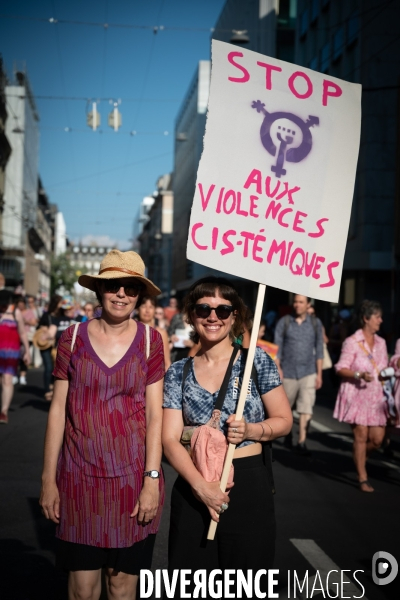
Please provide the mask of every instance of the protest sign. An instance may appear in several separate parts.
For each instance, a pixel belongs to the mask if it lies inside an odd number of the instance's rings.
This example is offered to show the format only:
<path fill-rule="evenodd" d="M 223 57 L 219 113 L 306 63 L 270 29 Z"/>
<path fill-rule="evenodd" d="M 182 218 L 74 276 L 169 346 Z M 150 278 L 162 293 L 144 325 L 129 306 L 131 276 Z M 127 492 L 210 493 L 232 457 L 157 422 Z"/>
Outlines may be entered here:
<path fill-rule="evenodd" d="M 198 171 L 188 238 L 187 257 L 191 260 L 218 270 L 271 286 L 323 300 L 336 302 L 338 298 L 353 194 L 360 135 L 361 109 L 361 86 L 228 44 L 212 40 L 212 73 L 204 149 Z"/>

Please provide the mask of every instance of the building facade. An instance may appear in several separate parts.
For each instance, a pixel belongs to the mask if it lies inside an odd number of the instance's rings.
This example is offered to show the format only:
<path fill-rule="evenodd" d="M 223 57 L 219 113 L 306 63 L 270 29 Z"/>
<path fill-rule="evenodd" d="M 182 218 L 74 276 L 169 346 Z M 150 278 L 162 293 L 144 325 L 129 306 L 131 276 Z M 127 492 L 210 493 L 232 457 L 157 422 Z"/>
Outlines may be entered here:
<path fill-rule="evenodd" d="M 187 234 L 189 227 L 190 215 L 196 182 L 197 170 L 203 148 L 203 140 L 205 129 L 210 80 L 211 61 L 200 61 L 181 106 L 175 125 L 174 176 L 174 205 L 173 228 L 174 233 L 173 248 L 173 267 L 172 282 L 173 288 L 178 289 L 186 285 L 185 282 L 201 276 L 202 270 L 200 266 L 186 259 Z"/>
<path fill-rule="evenodd" d="M 3 229 L 2 220 L 4 208 L 5 180 L 5 171 L 7 163 L 11 153 L 11 147 L 6 134 L 6 122 L 8 117 L 5 90 L 7 84 L 7 80 L 1 56 L 0 57 L 0 251 L 2 251 L 3 241 L 2 237 L 3 235 Z"/>
<path fill-rule="evenodd" d="M 5 91 L 7 114 L 5 133 L 11 147 L 11 153 L 5 168 L 4 207 L 1 223 L 1 233 L 3 249 L 2 261 L 6 263 L 6 284 L 12 288 L 24 282 L 26 267 L 29 271 L 31 261 L 37 245 L 35 241 L 35 229 L 37 214 L 38 196 L 37 192 L 38 180 L 39 140 L 38 114 L 26 74 L 18 70 L 14 75 L 15 82 L 6 86 Z"/>
<path fill-rule="evenodd" d="M 78 270 L 84 267 L 87 274 L 93 275 L 97 275 L 99 271 L 101 262 L 106 254 L 110 252 L 113 249 L 111 247 L 99 246 L 94 240 L 92 243 L 86 244 L 79 243 L 72 246 L 70 250 L 70 264 Z"/>
<path fill-rule="evenodd" d="M 400 250 L 400 203 L 399 192 L 400 110 L 399 95 L 400 45 L 398 41 L 398 22 L 400 15 L 400 6 L 399 2 L 383 3 L 376 0 L 299 0 L 295 62 L 299 64 L 345 80 L 362 84 L 362 115 L 361 140 L 353 205 L 344 265 L 340 303 L 349 307 L 356 306 L 365 298 L 380 300 L 384 310 L 384 333 L 394 335 L 399 333 L 400 277 L 399 272 Z"/>
<path fill-rule="evenodd" d="M 172 240 L 174 205 L 174 196 L 172 190 L 172 178 L 170 174 L 166 174 L 158 179 L 153 197 L 153 203 L 147 203 L 149 209 L 146 215 L 146 219 L 139 237 L 139 252 L 145 263 L 147 270 L 147 275 L 161 290 L 160 301 L 167 305 L 172 289 Z"/>
<path fill-rule="evenodd" d="M 144 197 L 140 205 L 135 219 L 133 223 L 132 250 L 139 253 L 141 252 L 141 247 L 140 241 L 141 235 L 145 226 L 149 219 L 149 214 L 155 200 L 153 195 Z"/>
<path fill-rule="evenodd" d="M 294 54 L 297 6 L 297 0 L 239 0 L 227 0 L 222 10 L 211 38 L 230 43 L 242 44 L 247 49 L 293 63 Z"/>

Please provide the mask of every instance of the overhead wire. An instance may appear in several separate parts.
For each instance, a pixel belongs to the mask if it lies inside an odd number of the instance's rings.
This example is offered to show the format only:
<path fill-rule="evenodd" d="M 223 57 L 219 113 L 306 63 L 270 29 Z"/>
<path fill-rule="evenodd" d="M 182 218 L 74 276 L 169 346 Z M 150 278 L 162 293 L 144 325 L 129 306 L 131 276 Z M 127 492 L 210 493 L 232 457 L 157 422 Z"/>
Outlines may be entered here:
<path fill-rule="evenodd" d="M 127 167 L 134 166 L 159 159 L 167 156 L 171 156 L 171 151 L 164 153 L 158 155 L 149 157 L 126 164 L 115 167 L 110 168 L 102 171 L 103 173 L 107 173 L 126 168 Z M 47 190 L 64 184 L 82 180 L 97 176 L 97 172 L 91 174 L 78 177 L 53 184 L 47 185 Z"/>
<path fill-rule="evenodd" d="M 73 19 L 58 19 L 54 16 L 50 17 L 35 17 L 27 15 L 16 15 L 0 13 L 0 18 L 18 20 L 24 20 L 33 21 L 51 24 L 60 24 L 107 28 L 135 29 L 148 30 L 156 33 L 165 31 L 186 32 L 200 32 L 223 33 L 229 33 L 234 31 L 230 28 L 200 27 L 151 24 L 116 23 L 89 21 L 85 21 Z M 352 16 L 351 14 L 349 17 L 333 25 L 324 27 L 313 27 L 314 30 L 319 30 L 324 31 L 334 29 L 342 24 L 346 23 Z M 363 16 L 376 9 L 375 5 L 360 12 L 358 16 Z M 256 31 L 256 29 L 251 28 L 246 30 L 250 33 Z M 389 0 L 384 7 L 393 1 Z"/>
<path fill-rule="evenodd" d="M 77 101 L 84 101 L 86 102 L 94 100 L 101 101 L 109 101 L 113 99 L 109 97 L 89 96 L 83 96 L 45 95 L 35 94 L 35 100 L 39 99 L 42 100 L 55 100 L 62 101 L 60 100 Z M 179 98 L 164 98 L 160 97 L 154 98 L 123 98 L 119 97 L 120 100 L 125 103 L 136 102 L 152 102 L 156 103 L 175 102 L 179 102 L 182 100 Z M 9 97 L 17 97 L 23 99 L 27 96 L 22 96 L 18 94 L 8 94 Z"/>
<path fill-rule="evenodd" d="M 106 130 L 100 129 L 95 131 L 88 129 L 90 128 L 65 127 L 45 126 L 41 126 L 42 131 L 43 130 L 62 131 L 66 133 L 87 133 L 93 135 L 93 133 L 99 134 L 101 135 L 106 134 L 110 134 L 115 135 L 115 132 L 107 129 Z M 167 130 L 161 131 L 118 131 L 117 133 L 120 135 L 128 135 L 134 137 L 137 135 L 160 135 L 167 136 L 171 133 Z"/>

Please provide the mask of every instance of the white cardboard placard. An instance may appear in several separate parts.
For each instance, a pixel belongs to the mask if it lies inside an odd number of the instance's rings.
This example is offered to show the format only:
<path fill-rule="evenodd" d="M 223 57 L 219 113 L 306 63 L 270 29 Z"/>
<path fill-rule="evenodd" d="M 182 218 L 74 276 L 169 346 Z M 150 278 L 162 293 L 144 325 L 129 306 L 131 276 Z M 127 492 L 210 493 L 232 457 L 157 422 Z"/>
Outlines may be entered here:
<path fill-rule="evenodd" d="M 191 215 L 187 251 L 188 259 L 215 269 L 271 286 L 323 300 L 336 302 L 338 298 L 353 195 L 360 136 L 361 116 L 361 86 L 225 43 L 212 40 L 212 74 L 204 148 L 199 167 Z"/>

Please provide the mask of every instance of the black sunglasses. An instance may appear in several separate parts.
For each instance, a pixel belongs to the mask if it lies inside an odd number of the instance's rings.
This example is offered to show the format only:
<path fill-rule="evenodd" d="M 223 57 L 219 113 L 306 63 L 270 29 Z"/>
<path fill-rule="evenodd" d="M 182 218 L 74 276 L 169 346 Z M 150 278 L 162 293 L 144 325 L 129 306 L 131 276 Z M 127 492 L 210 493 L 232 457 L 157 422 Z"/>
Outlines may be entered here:
<path fill-rule="evenodd" d="M 220 305 L 216 307 L 211 307 L 207 304 L 196 304 L 194 307 L 194 311 L 197 317 L 202 318 L 208 318 L 213 310 L 214 310 L 217 317 L 222 320 L 228 319 L 234 309 L 234 307 L 230 305 Z"/>
<path fill-rule="evenodd" d="M 109 279 L 107 280 L 103 280 L 104 290 L 108 293 L 117 293 L 123 286 L 126 296 L 137 297 L 144 287 L 140 284 L 135 282 L 131 284 L 125 284 L 121 280 L 117 279 Z"/>

